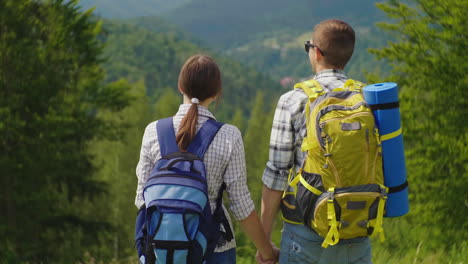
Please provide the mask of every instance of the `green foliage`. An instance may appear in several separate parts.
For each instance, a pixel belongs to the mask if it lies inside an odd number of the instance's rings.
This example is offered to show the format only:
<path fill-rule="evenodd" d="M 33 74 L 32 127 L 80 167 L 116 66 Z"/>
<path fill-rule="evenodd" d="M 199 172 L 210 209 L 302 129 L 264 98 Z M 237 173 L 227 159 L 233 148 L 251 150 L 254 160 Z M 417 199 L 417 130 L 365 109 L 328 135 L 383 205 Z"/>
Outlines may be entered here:
<path fill-rule="evenodd" d="M 241 110 L 239 109 L 237 109 L 234 114 L 233 118 L 232 119 L 229 123 L 235 126 L 243 133 L 245 132 L 245 125 L 246 121 L 243 115 Z"/>
<path fill-rule="evenodd" d="M 130 105 L 117 114 L 109 111 L 103 111 L 98 115 L 106 120 L 120 123 L 125 127 L 118 140 L 97 140 L 92 143 L 89 150 L 95 158 L 93 162 L 98 169 L 94 176 L 109 186 L 106 197 L 101 197 L 95 216 L 110 223 L 115 227 L 111 230 L 99 233 L 99 247 L 86 247 L 95 258 L 109 260 L 123 258 L 134 254 L 132 249 L 135 217 L 135 209 L 132 197 L 134 197 L 136 185 L 136 176 L 130 177 L 130 175 L 134 175 L 135 167 L 138 161 L 142 135 L 146 125 L 152 120 L 150 105 L 146 96 L 144 83 L 140 81 L 131 85 L 124 80 L 119 80 L 116 85 L 130 86 L 129 92 L 134 99 Z"/>
<path fill-rule="evenodd" d="M 466 143 L 468 138 L 467 125 L 465 118 L 468 114 L 466 99 L 466 89 L 468 82 L 466 75 L 468 64 L 465 53 L 468 47 L 468 36 L 464 12 L 468 7 L 468 2 L 457 0 L 440 1 L 430 0 L 416 0 L 410 5 L 392 0 L 385 4 L 379 4 L 379 7 L 395 20 L 395 24 L 381 23 L 380 27 L 394 34 L 398 42 L 389 42 L 386 48 L 371 51 L 379 58 L 388 60 L 393 68 L 392 74 L 388 79 L 399 84 L 401 88 L 400 96 L 406 155 L 408 180 L 410 184 L 410 214 L 398 222 L 406 228 L 387 228 L 389 237 L 404 237 L 404 239 L 393 239 L 384 247 L 390 252 L 399 248 L 412 249 L 405 253 L 417 259 L 425 259 L 409 252 L 416 250 L 430 254 L 438 253 L 456 252 L 455 248 L 459 247 L 464 248 L 466 258 L 467 221 L 467 174 L 468 154 Z"/>
<path fill-rule="evenodd" d="M 244 137 L 244 146 L 246 155 L 247 175 L 247 181 L 252 198 L 256 204 L 256 207 L 259 212 L 260 208 L 260 204 L 262 185 L 261 178 L 268 158 L 269 142 L 273 115 L 271 111 L 273 104 L 265 104 L 262 92 L 258 92 L 252 105 L 252 112 L 250 117 L 248 120 L 246 130 Z M 238 263 L 255 263 L 254 257 L 257 249 L 244 232 L 242 232 L 237 222 L 235 224 L 235 233 L 237 248 L 237 256 L 245 256 Z"/>
<path fill-rule="evenodd" d="M 273 118 L 273 112 L 270 110 L 274 104 L 265 104 L 262 92 L 258 92 L 252 106 L 252 112 L 247 124 L 246 132 L 244 137 L 244 141 L 246 156 L 248 180 L 249 188 L 255 201 L 259 202 L 261 197 L 262 185 L 260 181 L 268 159 L 269 147 L 268 149 L 269 144 L 271 129 Z M 259 203 L 257 203 L 257 207 L 259 207 Z"/>
<path fill-rule="evenodd" d="M 100 24 L 94 20 L 89 12 L 79 13 L 74 0 L 64 3 L 60 0 L 42 1 L 23 0 L 19 1 L 7 0 L 0 2 L 0 133 L 2 140 L 0 150 L 0 176 L 2 188 L 0 195 L 2 217 L 0 219 L 0 258 L 16 263 L 21 261 L 36 262 L 70 262 L 80 257 L 82 245 L 96 245 L 96 233 L 111 228 L 111 224 L 95 217 L 92 210 L 85 210 L 85 204 L 100 198 L 107 190 L 108 186 L 93 177 L 92 156 L 87 153 L 88 144 L 98 136 L 104 138 L 116 135 L 118 125 L 104 120 L 95 114 L 102 110 L 114 111 L 122 109 L 129 101 L 124 87 L 103 84 L 103 72 L 100 65 L 102 48 L 96 37 L 100 29 Z"/>

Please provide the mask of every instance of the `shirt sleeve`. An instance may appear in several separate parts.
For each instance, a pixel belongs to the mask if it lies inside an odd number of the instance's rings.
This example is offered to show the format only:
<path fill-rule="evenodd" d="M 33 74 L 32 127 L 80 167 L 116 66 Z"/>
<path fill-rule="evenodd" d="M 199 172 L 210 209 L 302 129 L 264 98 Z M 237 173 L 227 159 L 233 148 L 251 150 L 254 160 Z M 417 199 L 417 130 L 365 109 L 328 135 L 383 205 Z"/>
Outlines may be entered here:
<path fill-rule="evenodd" d="M 283 191 L 287 188 L 289 171 L 293 166 L 294 162 L 295 140 L 295 135 L 291 111 L 290 112 L 289 100 L 284 94 L 279 100 L 275 112 L 272 127 L 269 150 L 269 159 L 263 174 L 262 181 L 269 188 L 275 190 Z"/>
<path fill-rule="evenodd" d="M 150 154 L 150 150 L 151 146 L 159 147 L 157 145 L 152 143 L 157 140 L 156 136 L 155 121 L 146 127 L 145 131 L 143 136 L 139 162 L 136 168 L 136 173 L 138 181 L 137 186 L 135 204 L 139 209 L 144 203 L 143 194 L 143 189 L 155 164 L 154 160 Z"/>
<path fill-rule="evenodd" d="M 224 175 L 224 180 L 226 184 L 230 203 L 230 209 L 234 217 L 238 221 L 243 220 L 249 216 L 255 208 L 253 201 L 247 185 L 247 179 L 244 147 L 241 135 L 239 130 L 237 130 L 236 138 L 233 142 L 233 150 Z"/>

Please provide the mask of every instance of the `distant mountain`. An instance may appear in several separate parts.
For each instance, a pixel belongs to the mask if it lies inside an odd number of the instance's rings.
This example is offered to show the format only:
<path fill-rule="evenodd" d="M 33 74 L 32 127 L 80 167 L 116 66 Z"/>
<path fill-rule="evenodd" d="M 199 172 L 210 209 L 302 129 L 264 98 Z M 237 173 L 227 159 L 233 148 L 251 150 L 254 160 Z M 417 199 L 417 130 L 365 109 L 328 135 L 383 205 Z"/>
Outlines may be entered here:
<path fill-rule="evenodd" d="M 271 79 L 266 75 L 260 73 L 252 67 L 249 67 L 206 48 L 201 47 L 190 41 L 181 33 L 175 33 L 171 30 L 163 32 L 171 27 L 158 19 L 144 20 L 116 21 L 105 21 L 102 39 L 106 44 L 104 55 L 106 59 L 104 66 L 107 73 L 107 81 L 112 82 L 124 77 L 131 83 L 137 83 L 142 82 L 146 88 L 147 94 L 154 102 L 169 89 L 177 94 L 177 80 L 180 69 L 184 62 L 189 56 L 199 53 L 212 55 L 220 66 L 223 84 L 223 98 L 227 98 L 217 108 L 217 117 L 225 122 L 230 120 L 236 111 L 240 110 L 243 116 L 249 116 L 256 94 L 260 89 L 265 95 L 265 100 L 273 102 L 273 98 L 279 95 L 281 88 L 279 84 Z"/>
<path fill-rule="evenodd" d="M 242 45 L 257 39 L 259 35 L 269 38 L 273 34 L 277 32 L 300 34 L 306 31 L 311 31 L 314 25 L 323 19 L 338 18 L 346 21 L 353 26 L 371 26 L 377 21 L 383 18 L 383 14 L 374 5 L 381 0 L 360 0 L 356 1 L 344 0 L 296 0 L 292 1 L 274 0 L 193 0 L 161 15 L 168 20 L 180 26 L 208 44 L 221 50 Z"/>
<path fill-rule="evenodd" d="M 272 34 L 266 38 L 260 34 L 258 38 L 238 47 L 234 47 L 226 50 L 225 54 L 256 69 L 269 75 L 275 80 L 282 80 L 282 85 L 290 88 L 294 82 L 297 82 L 304 78 L 311 77 L 313 74 L 309 61 L 308 55 L 304 52 L 304 41 L 309 40 L 311 36 L 310 30 L 297 34 L 289 33 L 285 32 Z M 355 26 L 357 40 L 354 53 L 345 70 L 350 77 L 365 81 L 365 72 L 388 71 L 388 66 L 384 61 L 379 61 L 366 50 L 370 48 L 376 48 L 384 46 L 387 37 L 380 32 L 373 28 L 361 26 Z"/>
<path fill-rule="evenodd" d="M 88 9 L 92 7 L 96 7 L 95 14 L 105 18 L 117 18 L 121 19 L 145 16 L 159 15 L 187 3 L 193 0 L 132 0 L 134 1 L 126 0 L 79 0 L 80 6 L 84 9 Z"/>

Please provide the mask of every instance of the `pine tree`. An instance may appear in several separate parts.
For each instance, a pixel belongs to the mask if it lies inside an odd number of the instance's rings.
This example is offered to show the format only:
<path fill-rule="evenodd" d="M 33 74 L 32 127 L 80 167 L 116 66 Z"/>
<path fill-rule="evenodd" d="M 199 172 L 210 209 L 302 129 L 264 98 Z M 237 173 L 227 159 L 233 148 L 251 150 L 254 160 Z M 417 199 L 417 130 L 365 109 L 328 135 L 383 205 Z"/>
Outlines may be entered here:
<path fill-rule="evenodd" d="M 0 180 L 2 187 L 0 193 L 0 258 L 15 263 L 22 261 L 37 263 L 72 263 L 83 255 L 83 245 L 96 244 L 96 232 L 111 228 L 110 223 L 95 217 L 94 212 L 83 210 L 83 204 L 93 201 L 99 201 L 99 197 L 108 190 L 106 184 L 93 178 L 94 167 L 88 149 L 90 143 L 97 137 L 105 138 L 117 135 L 118 127 L 114 122 L 108 122 L 99 117 L 98 113 L 102 110 L 118 111 L 128 104 L 129 98 L 126 94 L 124 85 L 103 85 L 104 74 L 100 67 L 102 47 L 97 38 L 101 26 L 91 15 L 90 11 L 81 13 L 76 5 L 77 1 L 52 0 L 48 1 L 20 0 L 2 0 L 0 4 L 0 132 L 1 141 L 0 154 Z"/>
<path fill-rule="evenodd" d="M 420 241 L 424 241 L 424 245 L 430 251 L 454 246 L 466 240 L 466 230 L 468 226 L 466 201 L 467 193 L 466 189 L 468 176 L 466 171 L 468 162 L 467 144 L 468 132 L 466 119 L 468 115 L 466 86 L 468 86 L 466 51 L 468 47 L 468 37 L 465 13 L 468 8 L 468 2 L 461 0 L 436 1 L 432 0 L 413 0 L 411 4 L 406 4 L 393 0 L 377 5 L 391 17 L 396 23 L 381 23 L 380 27 L 394 34 L 396 42 L 390 42 L 387 47 L 372 51 L 379 58 L 390 61 L 393 69 L 392 74 L 388 79 L 398 83 L 401 88 L 400 95 L 402 117 L 406 154 L 408 180 L 410 185 L 410 213 L 400 224 L 407 224 L 408 230 L 392 226 L 389 230 L 395 236 L 405 236 L 401 241 L 395 240 L 389 247 L 396 246 L 398 242 L 407 245 L 416 245 Z"/>

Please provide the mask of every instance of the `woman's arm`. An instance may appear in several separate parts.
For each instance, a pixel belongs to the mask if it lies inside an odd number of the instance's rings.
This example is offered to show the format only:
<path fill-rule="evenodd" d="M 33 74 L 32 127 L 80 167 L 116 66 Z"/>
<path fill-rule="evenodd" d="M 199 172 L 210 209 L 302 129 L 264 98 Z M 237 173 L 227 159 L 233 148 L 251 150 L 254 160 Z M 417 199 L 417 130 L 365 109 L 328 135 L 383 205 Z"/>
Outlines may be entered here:
<path fill-rule="evenodd" d="M 154 166 L 154 161 L 151 155 L 151 146 L 155 145 L 157 139 L 156 126 L 156 122 L 153 122 L 146 127 L 143 137 L 140 154 L 140 158 L 136 169 L 136 173 L 138 181 L 137 186 L 135 202 L 136 207 L 139 208 L 144 204 L 143 196 L 143 192 L 144 186 L 146 182 L 149 177 L 150 173 Z M 157 144 L 155 147 L 160 148 Z"/>
<path fill-rule="evenodd" d="M 252 242 L 253 242 L 260 253 L 262 258 L 264 261 L 269 260 L 275 260 L 275 258 L 272 246 L 269 240 L 266 236 L 261 225 L 258 217 L 256 211 L 253 211 L 248 217 L 244 219 L 239 221 L 240 225 L 243 230 L 247 235 Z"/>
<path fill-rule="evenodd" d="M 274 259 L 272 246 L 267 238 L 261 225 L 248 189 L 246 172 L 244 147 L 240 131 L 236 127 L 232 143 L 232 153 L 224 176 L 224 180 L 227 186 L 227 191 L 230 202 L 230 209 L 235 219 L 240 223 L 241 227 L 246 234 L 253 242 L 262 255 L 263 259 Z"/>

